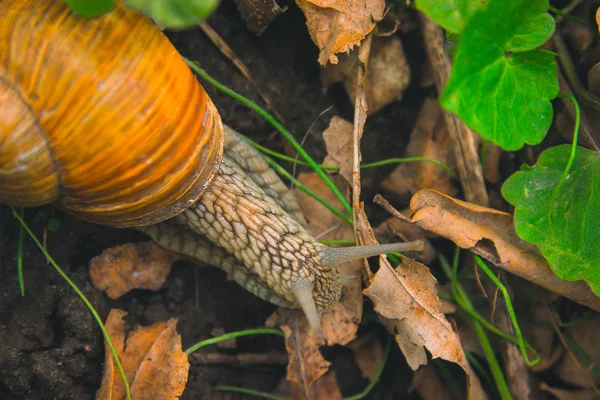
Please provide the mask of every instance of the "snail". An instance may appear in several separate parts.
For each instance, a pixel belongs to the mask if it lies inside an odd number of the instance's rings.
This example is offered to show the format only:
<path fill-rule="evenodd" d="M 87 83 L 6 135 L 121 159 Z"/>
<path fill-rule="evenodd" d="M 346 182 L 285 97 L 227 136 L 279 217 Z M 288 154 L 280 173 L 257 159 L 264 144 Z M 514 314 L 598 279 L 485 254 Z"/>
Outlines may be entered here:
<path fill-rule="evenodd" d="M 308 233 L 305 220 L 293 195 L 257 151 L 230 128 L 224 125 L 216 108 L 185 62 L 161 30 L 146 17 L 117 3 L 113 11 L 91 19 L 77 16 L 60 0 L 3 0 L 0 4 L 0 197 L 0 203 L 19 206 L 55 205 L 65 212 L 87 221 L 114 227 L 138 229 L 162 247 L 214 265 L 226 271 L 230 278 L 260 298 L 282 307 L 301 308 L 313 329 L 319 332 L 321 316 L 340 300 L 343 280 L 335 266 L 346 261 L 415 247 L 407 243 L 346 248 L 330 248 L 319 243 Z"/>

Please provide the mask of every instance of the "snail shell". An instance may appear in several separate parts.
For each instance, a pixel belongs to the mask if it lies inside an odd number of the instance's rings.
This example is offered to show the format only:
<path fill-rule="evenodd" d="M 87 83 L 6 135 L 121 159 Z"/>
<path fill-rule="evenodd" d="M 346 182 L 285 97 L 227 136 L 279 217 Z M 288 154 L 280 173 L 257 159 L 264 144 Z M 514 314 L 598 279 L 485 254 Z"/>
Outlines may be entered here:
<path fill-rule="evenodd" d="M 221 162 L 223 151 L 223 126 L 216 108 L 169 40 L 146 18 L 117 4 L 114 11 L 92 19 L 75 16 L 63 1 L 45 0 L 3 0 L 0 4 L 0 163 L 0 203 L 24 206 L 35 206 L 54 202 L 59 208 L 82 219 L 111 226 L 124 227 L 153 224 L 173 217 L 197 200 L 211 182 Z"/>

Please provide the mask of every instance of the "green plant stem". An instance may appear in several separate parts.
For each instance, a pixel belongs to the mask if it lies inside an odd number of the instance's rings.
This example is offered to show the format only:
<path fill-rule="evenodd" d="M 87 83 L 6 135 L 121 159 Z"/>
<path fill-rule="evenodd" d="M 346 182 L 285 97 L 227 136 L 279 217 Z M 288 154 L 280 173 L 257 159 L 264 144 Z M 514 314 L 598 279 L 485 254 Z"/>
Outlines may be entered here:
<path fill-rule="evenodd" d="M 184 58 L 189 67 L 200 76 L 208 81 L 219 90 L 241 102 L 263 117 L 277 129 L 292 145 L 295 149 L 306 161 L 325 182 L 347 211 L 351 215 L 353 211 L 350 204 L 341 192 L 320 167 L 287 130 L 272 116 L 265 110 L 247 98 L 241 95 L 229 88 L 223 85 L 212 77 L 197 63 Z"/>
<path fill-rule="evenodd" d="M 466 358 L 473 367 L 488 385 L 491 388 L 498 389 L 494 386 L 494 382 L 488 372 L 475 356 L 473 356 L 469 351 L 465 351 Z M 496 392 L 497 394 L 497 389 Z"/>
<path fill-rule="evenodd" d="M 387 342 L 384 352 L 383 359 L 379 366 L 376 374 L 374 377 L 365 388 L 364 390 L 357 394 L 343 399 L 346 400 L 358 400 L 368 395 L 373 388 L 379 381 L 388 359 L 391 347 L 392 340 L 390 335 Z"/>
<path fill-rule="evenodd" d="M 347 223 L 352 226 L 353 222 L 351 218 L 333 206 L 331 203 L 324 199 L 315 192 L 308 188 L 295 178 L 286 170 L 273 160 L 270 158 L 265 156 L 266 163 L 279 174 L 291 182 L 299 189 L 306 193 L 327 208 L 333 213 Z"/>
<path fill-rule="evenodd" d="M 571 15 L 569 13 L 550 5 L 549 10 L 553 13 L 561 17 L 577 22 L 583 26 L 584 26 L 593 33 L 597 35 L 598 33 L 587 21 L 579 17 Z"/>
<path fill-rule="evenodd" d="M 130 387 L 119 357 L 104 325 L 100 317 L 92 305 L 87 298 L 75 284 L 60 267 L 46 250 L 21 217 L 15 210 L 14 207 L 11 207 L 14 216 L 18 219 L 22 226 L 33 240 L 44 255 L 49 261 L 62 278 L 63 278 L 81 299 L 93 316 L 101 330 L 104 337 L 110 349 L 122 379 L 124 383 L 127 399 L 131 400 Z"/>
<path fill-rule="evenodd" d="M 492 347 L 482 325 L 477 319 L 472 318 L 471 321 L 482 348 L 501 398 L 504 400 L 512 399 L 510 391 Z M 451 269 L 444 257 L 440 255 L 440 263 L 445 272 L 451 279 L 451 287 L 453 295 L 457 303 L 466 311 L 476 312 L 464 289 L 458 280 L 458 267 L 460 252 L 460 248 L 456 247 L 452 267 Z"/>
<path fill-rule="evenodd" d="M 571 100 L 574 106 L 576 113 L 575 125 L 574 130 L 572 143 L 570 156 L 567 164 L 555 191 L 556 194 L 560 189 L 566 180 L 575 161 L 577 148 L 578 139 L 580 128 L 581 114 L 579 105 L 575 97 L 569 94 L 560 94 L 556 97 L 562 97 L 567 98 Z"/>
<path fill-rule="evenodd" d="M 18 274 L 18 280 L 20 291 L 21 296 L 25 295 L 24 287 L 23 270 L 23 249 L 24 231 L 23 224 L 20 224 L 18 244 L 17 262 Z M 21 219 L 24 220 L 24 208 L 20 207 L 20 213 Z"/>
<path fill-rule="evenodd" d="M 535 351 L 536 357 L 533 361 L 529 359 L 520 327 L 517 321 L 515 312 L 510 297 L 506 288 L 487 266 L 478 255 L 472 254 L 477 264 L 499 289 L 504 297 L 505 303 L 518 340 L 518 345 L 525 362 L 530 367 L 540 362 L 540 355 Z"/>
<path fill-rule="evenodd" d="M 223 385 L 219 385 L 212 388 L 213 391 L 228 392 L 232 392 L 239 393 L 266 399 L 273 400 L 290 400 L 287 398 L 274 395 L 267 393 L 245 388 L 238 387 L 234 386 Z"/>
<path fill-rule="evenodd" d="M 214 338 L 206 339 L 197 343 L 184 351 L 188 355 L 192 353 L 205 346 L 215 344 L 227 340 L 239 337 L 253 335 L 266 334 L 275 335 L 279 336 L 284 337 L 284 333 L 280 330 L 274 329 L 268 329 L 252 329 L 228 333 Z"/>
<path fill-rule="evenodd" d="M 552 38 L 554 44 L 567 79 L 576 96 L 586 105 L 595 109 L 596 111 L 600 111 L 600 98 L 587 91 L 579 80 L 577 73 L 570 58 L 570 56 L 566 46 L 561 36 L 557 33 L 555 33 Z"/>
<path fill-rule="evenodd" d="M 456 177 L 456 173 L 447 165 L 439 160 L 426 157 L 408 157 L 404 158 L 391 158 L 369 163 L 360 164 L 360 168 L 363 169 L 384 166 L 392 164 L 415 162 L 429 162 L 439 166 L 445 170 L 451 177 Z M 249 138 L 243 135 L 241 135 L 246 141 L 255 147 L 260 151 L 273 157 L 289 162 L 305 166 L 309 166 L 308 163 L 272 150 L 261 145 Z M 323 170 L 332 171 L 339 171 L 341 166 L 333 165 L 329 165 L 321 164 L 320 166 Z"/>

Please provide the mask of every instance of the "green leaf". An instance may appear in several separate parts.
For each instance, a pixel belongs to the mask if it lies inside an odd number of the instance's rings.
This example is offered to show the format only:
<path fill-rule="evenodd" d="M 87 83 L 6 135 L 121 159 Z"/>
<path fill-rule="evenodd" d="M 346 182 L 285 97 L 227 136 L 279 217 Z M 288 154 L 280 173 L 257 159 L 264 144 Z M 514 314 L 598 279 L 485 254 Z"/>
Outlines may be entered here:
<path fill-rule="evenodd" d="M 541 142 L 551 125 L 553 113 L 550 100 L 556 97 L 559 89 L 553 52 L 534 50 L 552 35 L 554 28 L 553 19 L 547 14 L 548 0 L 489 0 L 487 7 L 483 7 L 473 15 L 462 33 L 450 78 L 440 101 L 445 108 L 457 115 L 468 125 L 482 136 L 507 150 L 519 150 L 525 143 L 536 144 Z"/>
<path fill-rule="evenodd" d="M 96 17 L 102 14 L 110 11 L 114 8 L 114 4 L 113 0 L 64 0 L 67 5 L 76 13 L 81 15 L 85 17 Z"/>
<path fill-rule="evenodd" d="M 126 5 L 140 11 L 164 25 L 171 28 L 185 28 L 190 27 L 204 20 L 213 13 L 219 4 L 219 0 L 123 0 Z"/>
<path fill-rule="evenodd" d="M 571 145 L 562 145 L 545 150 L 540 156 L 535 166 L 527 170 L 516 172 L 503 184 L 502 193 L 506 200 L 515 206 L 515 227 L 518 235 L 526 241 L 536 244 L 556 275 L 565 281 L 585 280 L 596 294 L 600 294 L 600 154 L 578 146 L 575 161 L 564 183 L 557 189 L 570 156 Z"/>
<path fill-rule="evenodd" d="M 461 32 L 464 28 L 469 18 L 481 7 L 485 4 L 487 0 L 417 0 L 415 4 L 416 8 L 424 12 L 434 21 L 445 29 L 456 34 Z"/>

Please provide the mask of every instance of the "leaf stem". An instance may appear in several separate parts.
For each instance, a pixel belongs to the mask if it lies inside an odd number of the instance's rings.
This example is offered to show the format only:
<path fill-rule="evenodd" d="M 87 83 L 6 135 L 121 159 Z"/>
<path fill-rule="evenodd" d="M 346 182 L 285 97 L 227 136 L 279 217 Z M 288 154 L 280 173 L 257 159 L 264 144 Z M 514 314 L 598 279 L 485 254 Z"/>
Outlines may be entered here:
<path fill-rule="evenodd" d="M 575 161 L 577 148 L 578 139 L 580 128 L 581 114 L 579 105 L 576 99 L 573 95 L 569 94 L 559 94 L 558 97 L 562 97 L 567 98 L 571 100 L 574 106 L 576 113 L 575 125 L 574 130 L 570 156 L 562 176 L 554 192 L 557 193 L 560 189 L 566 180 Z"/>
<path fill-rule="evenodd" d="M 349 397 L 343 399 L 345 400 L 357 400 L 361 399 L 369 394 L 370 392 L 379 381 L 388 359 L 391 348 L 391 342 L 392 344 L 391 336 L 388 336 L 388 338 L 384 352 L 383 359 L 379 366 L 376 374 L 363 391 L 355 395 Z"/>
<path fill-rule="evenodd" d="M 44 255 L 63 279 L 64 279 L 80 298 L 86 306 L 96 321 L 101 330 L 104 337 L 110 349 L 124 384 L 127 398 L 129 400 L 131 399 L 130 387 L 119 357 L 107 331 L 100 317 L 88 299 L 53 259 L 30 229 L 25 222 L 12 206 L 11 207 L 14 217 L 18 219 L 22 226 L 33 240 Z"/>

